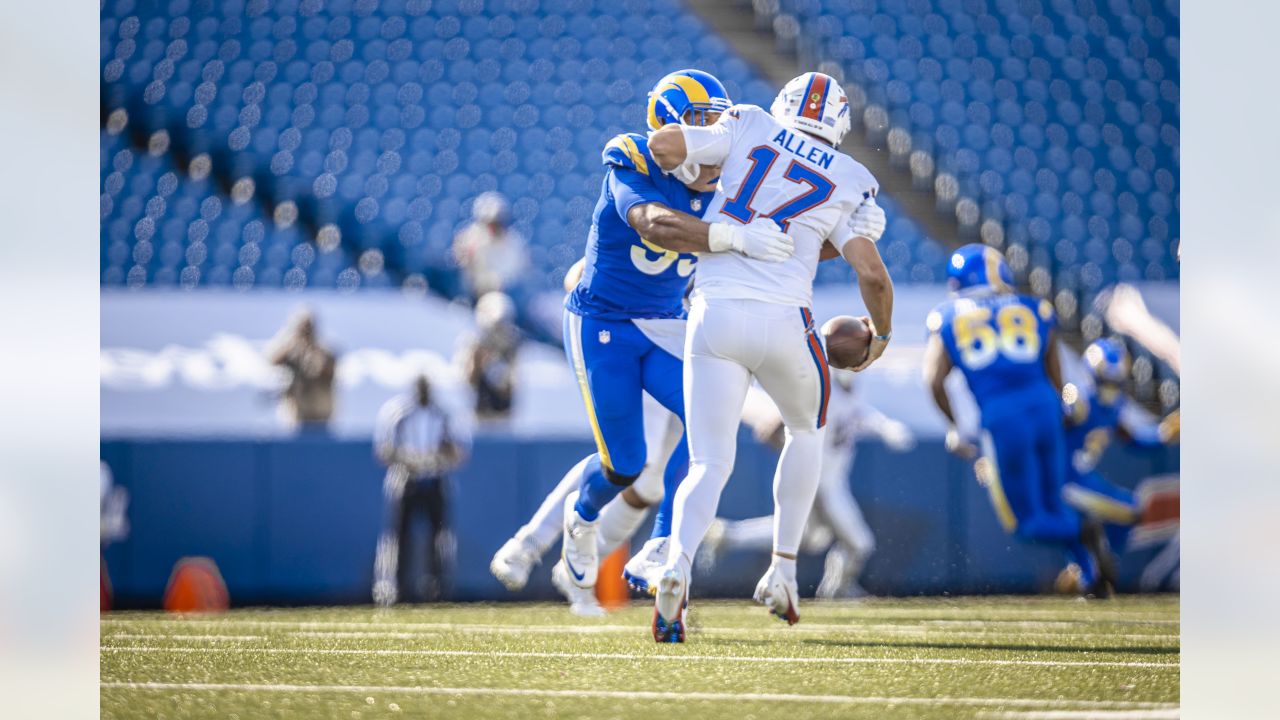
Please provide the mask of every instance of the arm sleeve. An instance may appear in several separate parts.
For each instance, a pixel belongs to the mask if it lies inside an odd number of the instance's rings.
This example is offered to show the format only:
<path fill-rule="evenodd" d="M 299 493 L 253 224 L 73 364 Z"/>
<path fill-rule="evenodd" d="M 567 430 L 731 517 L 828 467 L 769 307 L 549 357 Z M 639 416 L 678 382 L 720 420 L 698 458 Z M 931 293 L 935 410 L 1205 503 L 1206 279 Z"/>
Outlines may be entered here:
<path fill-rule="evenodd" d="M 855 235 L 851 227 L 853 219 L 863 205 L 869 201 L 873 202 L 878 197 L 879 189 L 878 183 L 872 175 L 863 169 L 860 174 L 854 174 L 857 181 L 861 186 L 860 194 L 851 198 L 851 204 L 841 217 L 840 221 L 835 224 L 826 239 L 843 254 L 844 247 Z M 886 232 L 888 225 L 888 218 L 886 218 Z"/>
<path fill-rule="evenodd" d="M 737 127 L 741 122 L 741 118 L 730 113 L 725 113 L 718 122 L 711 126 L 703 127 L 680 125 L 686 146 L 686 159 L 702 165 L 721 166 L 728 156 Z"/>
<path fill-rule="evenodd" d="M 831 243 L 842 256 L 846 245 L 851 241 L 854 236 L 850 228 L 850 224 L 852 219 L 852 212 L 845 212 L 834 226 L 828 235 L 826 240 Z"/>
<path fill-rule="evenodd" d="M 633 170 L 614 168 L 609 171 L 608 186 L 614 200 L 615 209 L 623 221 L 627 222 L 629 210 L 636 205 L 653 202 L 668 204 L 667 199 L 657 187 L 650 176 Z"/>

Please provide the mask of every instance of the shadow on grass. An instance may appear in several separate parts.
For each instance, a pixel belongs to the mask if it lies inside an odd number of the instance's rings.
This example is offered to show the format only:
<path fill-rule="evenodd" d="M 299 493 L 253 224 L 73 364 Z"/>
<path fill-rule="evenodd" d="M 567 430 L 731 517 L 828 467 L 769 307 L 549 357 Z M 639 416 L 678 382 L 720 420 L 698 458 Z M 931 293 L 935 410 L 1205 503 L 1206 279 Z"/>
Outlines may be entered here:
<path fill-rule="evenodd" d="M 1048 644 L 974 643 L 912 641 L 904 642 L 899 641 L 887 642 L 863 640 L 811 638 L 798 638 L 794 640 L 798 645 L 855 648 L 945 650 L 968 651 L 1046 652 L 1080 654 L 1089 653 L 1110 653 L 1178 657 L 1180 653 L 1180 647 L 1143 645 L 1123 646 L 1077 646 Z M 735 639 L 721 641 L 724 645 L 777 646 L 778 638 L 756 640 Z"/>

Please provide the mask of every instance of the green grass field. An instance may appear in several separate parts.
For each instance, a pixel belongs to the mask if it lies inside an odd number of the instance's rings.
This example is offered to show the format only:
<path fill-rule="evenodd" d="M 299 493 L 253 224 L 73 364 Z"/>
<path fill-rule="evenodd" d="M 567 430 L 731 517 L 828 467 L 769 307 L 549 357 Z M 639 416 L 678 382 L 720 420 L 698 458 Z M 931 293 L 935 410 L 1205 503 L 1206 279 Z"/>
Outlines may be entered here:
<path fill-rule="evenodd" d="M 103 615 L 101 628 L 102 718 L 553 718 L 870 718 L 1176 718 L 1179 695 L 1179 613 L 1177 597 L 1126 598 L 1104 603 L 1020 597 L 1014 598 L 878 600 L 855 603 L 804 603 L 801 624 L 788 628 L 748 602 L 697 602 L 687 645 L 656 645 L 647 632 L 652 607 L 642 602 L 598 620 L 577 619 L 555 604 L 441 605 L 378 610 L 366 607 L 237 610 L 223 615 L 189 617 L 129 612 Z"/>

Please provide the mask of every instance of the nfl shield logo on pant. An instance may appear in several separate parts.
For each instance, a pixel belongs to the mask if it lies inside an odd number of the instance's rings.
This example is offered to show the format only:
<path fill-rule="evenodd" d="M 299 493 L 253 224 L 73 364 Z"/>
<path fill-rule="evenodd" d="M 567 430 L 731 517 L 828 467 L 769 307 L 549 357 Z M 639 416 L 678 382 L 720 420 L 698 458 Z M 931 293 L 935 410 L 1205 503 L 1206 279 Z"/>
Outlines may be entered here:
<path fill-rule="evenodd" d="M 599 342 L 602 344 L 608 344 L 611 340 L 611 332 L 608 330 L 601 330 L 598 335 Z"/>

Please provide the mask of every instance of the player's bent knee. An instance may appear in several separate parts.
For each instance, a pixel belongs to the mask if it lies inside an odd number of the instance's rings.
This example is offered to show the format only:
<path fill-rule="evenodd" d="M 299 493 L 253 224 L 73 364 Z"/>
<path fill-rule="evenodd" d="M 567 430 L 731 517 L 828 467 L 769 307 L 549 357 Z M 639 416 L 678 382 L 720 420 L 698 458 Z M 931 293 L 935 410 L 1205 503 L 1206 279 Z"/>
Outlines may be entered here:
<path fill-rule="evenodd" d="M 650 507 L 660 502 L 662 498 L 662 488 L 660 484 L 657 490 L 657 497 L 653 496 L 641 490 L 645 480 L 645 476 L 643 474 L 640 479 L 634 484 L 624 489 L 620 495 L 627 504 L 634 508 L 641 509 Z"/>
<path fill-rule="evenodd" d="M 681 488 L 691 484 L 688 480 L 697 479 L 703 482 L 713 482 L 722 487 L 726 483 L 733 469 L 733 462 L 728 460 L 700 460 L 692 462 L 685 482 L 681 484 Z"/>
<path fill-rule="evenodd" d="M 635 482 L 625 492 L 633 496 L 628 501 L 634 506 L 648 506 L 656 504 L 661 501 L 664 493 L 663 478 L 662 473 L 643 472 Z"/>
<path fill-rule="evenodd" d="M 614 468 L 604 468 L 604 475 L 609 482 L 617 486 L 626 488 L 632 486 L 640 475 L 643 469 L 632 474 L 621 472 Z"/>
<path fill-rule="evenodd" d="M 807 446 L 813 446 L 820 447 L 823 441 L 822 433 L 814 426 L 808 426 L 799 428 L 791 427 L 787 427 L 785 433 L 786 442 L 793 444 L 801 444 Z"/>

